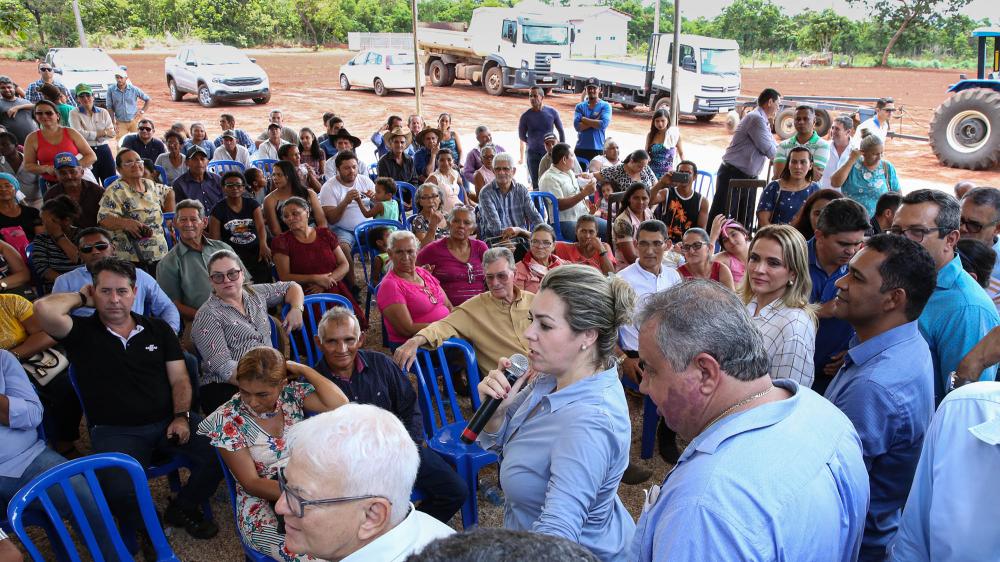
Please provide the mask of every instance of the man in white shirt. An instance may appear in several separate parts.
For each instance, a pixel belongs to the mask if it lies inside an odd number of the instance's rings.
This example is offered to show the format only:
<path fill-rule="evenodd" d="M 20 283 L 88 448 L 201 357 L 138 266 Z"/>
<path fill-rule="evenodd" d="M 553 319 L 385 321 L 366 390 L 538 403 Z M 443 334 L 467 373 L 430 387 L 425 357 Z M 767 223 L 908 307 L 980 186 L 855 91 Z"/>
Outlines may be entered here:
<path fill-rule="evenodd" d="M 892 114 L 896 111 L 893 98 L 889 97 L 879 99 L 876 103 L 876 114 L 859 125 L 854 135 L 854 144 L 858 145 L 867 132 L 875 135 L 885 142 L 887 135 L 890 121 Z"/>
<path fill-rule="evenodd" d="M 337 236 L 346 256 L 350 256 L 351 248 L 356 244 L 354 228 L 368 220 L 360 209 L 363 204 L 367 207 L 370 198 L 374 192 L 374 183 L 365 175 L 359 173 L 357 156 L 351 151 L 338 153 L 334 161 L 336 173 L 331 176 L 331 171 L 327 167 L 327 176 L 331 178 L 320 189 L 319 199 L 330 228 Z M 354 287 L 354 275 L 353 260 L 348 260 L 350 268 L 345 280 L 348 285 Z"/>
<path fill-rule="evenodd" d="M 268 135 L 267 139 L 259 145 L 253 159 L 270 159 L 277 160 L 278 156 L 277 152 L 280 147 L 286 144 L 291 144 L 282 139 L 282 128 L 279 124 L 271 123 L 268 127 L 267 131 Z"/>
<path fill-rule="evenodd" d="M 596 179 L 589 173 L 574 173 L 572 164 L 577 161 L 571 147 L 567 143 L 559 143 L 553 147 L 551 153 L 553 165 L 539 177 L 539 190 L 555 195 L 559 203 L 558 216 L 563 238 L 571 243 L 576 241 L 576 224 L 578 217 L 590 213 L 585 199 L 596 191 Z M 606 236 L 607 223 L 604 219 L 596 218 L 599 235 L 602 239 Z"/>
<path fill-rule="evenodd" d="M 233 161 L 240 162 L 246 168 L 251 167 L 251 158 L 248 150 L 237 142 L 236 136 L 234 130 L 225 130 L 221 137 L 223 144 L 215 149 L 212 156 L 212 161 Z"/>
<path fill-rule="evenodd" d="M 295 554 L 307 554 L 323 560 L 353 562 L 368 561 L 401 562 L 433 540 L 453 534 L 452 528 L 415 509 L 409 500 L 419 464 L 419 456 L 416 446 L 400 420 L 391 412 L 372 405 L 348 404 L 298 423 L 290 430 L 290 460 L 278 479 L 283 493 L 276 503 L 276 513 L 285 517 L 286 547 Z"/>
<path fill-rule="evenodd" d="M 844 115 L 834 119 L 831 125 L 830 131 L 829 158 L 820 181 L 821 188 L 840 189 L 833 187 L 831 181 L 834 174 L 850 159 L 851 151 L 859 146 L 852 138 L 854 124 L 850 116 Z"/>

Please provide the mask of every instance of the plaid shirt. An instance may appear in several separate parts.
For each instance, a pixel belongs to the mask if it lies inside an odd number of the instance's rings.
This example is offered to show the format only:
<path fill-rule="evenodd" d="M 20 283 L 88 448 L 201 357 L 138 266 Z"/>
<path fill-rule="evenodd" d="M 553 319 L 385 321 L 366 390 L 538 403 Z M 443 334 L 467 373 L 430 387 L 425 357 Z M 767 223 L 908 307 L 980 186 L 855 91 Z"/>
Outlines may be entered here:
<path fill-rule="evenodd" d="M 257 148 L 255 143 L 245 131 L 241 129 L 235 129 L 234 132 L 236 138 L 237 144 L 243 146 L 250 152 L 255 152 Z M 215 148 L 222 146 L 222 137 L 220 134 L 214 141 Z"/>
<path fill-rule="evenodd" d="M 778 299 L 762 308 L 756 316 L 757 304 L 756 300 L 751 301 L 746 308 L 762 335 L 764 345 L 771 362 L 770 375 L 772 379 L 790 378 L 805 387 L 811 387 L 814 377 L 814 355 L 817 326 L 807 311 L 800 308 L 788 308 Z"/>
<path fill-rule="evenodd" d="M 486 239 L 499 236 L 506 227 L 526 228 L 530 230 L 544 220 L 532 203 L 530 198 L 529 191 L 525 186 L 515 181 L 509 191 L 505 195 L 500 189 L 495 180 L 483 187 L 479 196 L 480 222 L 480 239 Z"/>
<path fill-rule="evenodd" d="M 32 103 L 37 103 L 43 99 L 40 89 L 44 83 L 40 78 L 38 81 L 33 82 L 26 87 L 25 98 Z M 65 103 L 76 107 L 77 103 L 74 94 L 63 85 L 55 80 L 51 83 L 56 86 L 59 90 L 66 98 Z"/>

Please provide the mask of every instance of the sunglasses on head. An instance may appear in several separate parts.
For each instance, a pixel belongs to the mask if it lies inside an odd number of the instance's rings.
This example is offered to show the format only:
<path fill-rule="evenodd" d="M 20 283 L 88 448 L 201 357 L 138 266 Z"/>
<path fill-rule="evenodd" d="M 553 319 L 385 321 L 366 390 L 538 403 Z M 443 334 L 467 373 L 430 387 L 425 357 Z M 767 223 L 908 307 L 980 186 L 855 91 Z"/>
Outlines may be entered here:
<path fill-rule="evenodd" d="M 105 242 L 100 242 L 90 245 L 85 245 L 80 247 L 80 251 L 83 253 L 88 254 L 95 250 L 102 251 L 109 249 L 110 244 Z"/>

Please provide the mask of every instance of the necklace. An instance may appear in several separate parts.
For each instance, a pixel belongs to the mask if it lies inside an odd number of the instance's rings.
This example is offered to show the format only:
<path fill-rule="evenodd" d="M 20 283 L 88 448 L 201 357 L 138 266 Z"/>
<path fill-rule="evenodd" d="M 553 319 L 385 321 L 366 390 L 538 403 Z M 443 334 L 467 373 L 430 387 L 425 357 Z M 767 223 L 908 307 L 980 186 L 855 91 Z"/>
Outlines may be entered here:
<path fill-rule="evenodd" d="M 738 402 L 730 406 L 713 419 L 702 429 L 701 433 L 726 416 L 730 414 L 738 408 L 766 395 L 774 389 L 774 385 L 770 385 L 767 389 L 749 396 Z"/>
<path fill-rule="evenodd" d="M 271 419 L 275 417 L 281 412 L 280 408 L 278 404 L 275 405 L 275 409 L 270 412 L 260 413 L 255 411 L 247 405 L 245 403 L 243 406 L 247 413 L 254 417 L 264 420 Z"/>

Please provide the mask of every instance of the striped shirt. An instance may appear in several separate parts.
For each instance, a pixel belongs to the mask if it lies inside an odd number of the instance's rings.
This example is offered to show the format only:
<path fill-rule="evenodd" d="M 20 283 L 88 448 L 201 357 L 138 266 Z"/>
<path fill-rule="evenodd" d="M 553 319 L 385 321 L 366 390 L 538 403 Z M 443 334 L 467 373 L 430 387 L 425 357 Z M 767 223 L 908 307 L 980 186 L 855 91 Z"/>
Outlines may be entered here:
<path fill-rule="evenodd" d="M 806 388 L 811 387 L 814 377 L 814 361 L 816 324 L 805 309 L 787 307 L 778 299 L 762 308 L 756 316 L 757 305 L 756 299 L 746 305 L 747 312 L 752 316 L 754 323 L 761 332 L 764 345 L 771 362 L 770 375 L 772 379 L 790 378 Z"/>
<path fill-rule="evenodd" d="M 202 359 L 200 384 L 228 382 L 240 358 L 252 348 L 260 346 L 271 346 L 271 333 L 267 309 L 284 302 L 285 295 L 292 282 L 279 282 L 268 284 L 256 284 L 245 288 L 243 294 L 243 304 L 246 314 L 240 312 L 213 294 L 199 309 L 192 325 L 191 336 Z"/>
<path fill-rule="evenodd" d="M 796 134 L 779 144 L 774 158 L 775 163 L 787 163 L 788 157 L 791 150 L 797 147 L 804 147 L 808 149 L 812 155 L 814 167 L 822 170 L 826 169 L 830 156 L 830 143 L 822 138 L 814 131 L 811 138 L 803 143 L 798 142 Z"/>
<path fill-rule="evenodd" d="M 31 256 L 31 264 L 33 271 L 37 278 L 42 279 L 47 271 L 52 270 L 59 274 L 65 273 L 76 269 L 79 264 L 70 260 L 55 239 L 45 232 L 36 236 L 33 242 L 33 248 Z M 45 281 L 44 285 L 46 294 L 51 291 L 52 283 Z M 71 241 L 76 245 L 75 237 L 71 237 Z"/>

